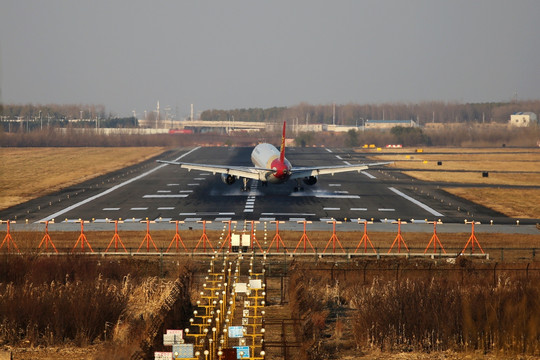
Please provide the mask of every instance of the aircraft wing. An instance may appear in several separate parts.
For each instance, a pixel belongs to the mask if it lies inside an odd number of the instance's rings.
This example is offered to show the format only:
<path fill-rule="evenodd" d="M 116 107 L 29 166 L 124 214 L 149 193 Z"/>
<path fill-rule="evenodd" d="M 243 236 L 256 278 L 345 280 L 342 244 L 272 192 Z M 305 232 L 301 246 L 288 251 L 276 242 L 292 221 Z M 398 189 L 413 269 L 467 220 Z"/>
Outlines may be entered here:
<path fill-rule="evenodd" d="M 257 180 L 265 180 L 267 172 L 273 172 L 273 170 L 269 169 L 253 167 L 237 166 L 214 165 L 200 164 L 169 161 L 157 160 L 157 162 L 168 164 L 179 165 L 189 171 L 193 170 L 206 171 L 213 173 L 226 174 L 246 178 Z"/>
<path fill-rule="evenodd" d="M 336 165 L 332 166 L 310 167 L 298 167 L 292 169 L 290 179 L 295 179 L 307 177 L 312 176 L 316 176 L 328 174 L 334 175 L 336 173 L 355 171 L 360 172 L 367 169 L 371 166 L 391 164 L 393 162 L 381 162 L 377 163 L 362 164 L 350 165 Z"/>

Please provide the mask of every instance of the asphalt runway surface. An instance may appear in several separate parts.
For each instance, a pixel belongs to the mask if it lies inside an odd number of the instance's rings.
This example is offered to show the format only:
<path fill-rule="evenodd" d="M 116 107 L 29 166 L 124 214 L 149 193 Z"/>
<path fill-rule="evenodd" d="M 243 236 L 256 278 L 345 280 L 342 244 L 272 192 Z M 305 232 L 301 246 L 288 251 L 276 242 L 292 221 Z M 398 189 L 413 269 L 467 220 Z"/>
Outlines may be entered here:
<path fill-rule="evenodd" d="M 376 223 L 392 223 L 399 219 L 411 223 L 423 223 L 440 219 L 444 223 L 463 224 L 465 220 L 475 220 L 485 224 L 492 221 L 496 224 L 515 224 L 516 220 L 478 205 L 451 195 L 439 189 L 443 184 L 421 182 L 408 177 L 391 166 L 379 166 L 360 173 L 354 172 L 320 176 L 317 183 L 312 186 L 304 185 L 304 191 L 294 192 L 296 181 L 290 181 L 284 184 L 262 186 L 260 181 L 252 181 L 248 192 L 241 191 L 242 181 L 229 185 L 222 182 L 219 175 L 195 170 L 190 172 L 177 166 L 157 163 L 154 159 L 117 172 L 111 173 L 64 190 L 11 208 L 0 212 L 0 218 L 37 223 L 54 219 L 55 223 L 73 223 L 81 219 L 97 223 L 120 219 L 126 222 L 138 223 L 145 219 L 166 223 L 176 220 L 187 222 L 241 220 L 269 221 L 280 220 L 295 222 L 305 220 L 325 223 L 334 219 L 348 223 L 367 220 Z M 252 166 L 250 159 L 252 147 L 199 147 L 192 149 L 181 149 L 167 153 L 161 159 L 208 164 L 226 164 Z M 321 148 L 288 148 L 286 156 L 294 166 L 315 166 L 369 163 L 364 154 L 348 150 Z"/>

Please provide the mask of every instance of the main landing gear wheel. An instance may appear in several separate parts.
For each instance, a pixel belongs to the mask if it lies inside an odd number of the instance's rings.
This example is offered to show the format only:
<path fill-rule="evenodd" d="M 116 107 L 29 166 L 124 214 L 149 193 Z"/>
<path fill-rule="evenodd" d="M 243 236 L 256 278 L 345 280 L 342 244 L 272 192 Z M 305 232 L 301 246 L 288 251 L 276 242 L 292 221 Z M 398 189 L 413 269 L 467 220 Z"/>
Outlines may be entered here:
<path fill-rule="evenodd" d="M 243 178 L 243 185 L 242 190 L 243 192 L 247 192 L 251 190 L 252 189 L 248 186 L 249 182 L 249 179 L 245 178 Z"/>

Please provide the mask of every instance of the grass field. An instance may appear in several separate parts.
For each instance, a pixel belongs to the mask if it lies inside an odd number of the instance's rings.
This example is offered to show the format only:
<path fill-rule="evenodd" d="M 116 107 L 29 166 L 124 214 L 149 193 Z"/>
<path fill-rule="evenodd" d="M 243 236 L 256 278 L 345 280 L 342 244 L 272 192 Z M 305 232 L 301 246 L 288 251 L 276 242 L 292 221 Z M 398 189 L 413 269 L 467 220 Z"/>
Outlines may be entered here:
<path fill-rule="evenodd" d="M 406 169 L 405 174 L 424 181 L 472 184 L 483 185 L 478 187 L 462 187 L 450 186 L 444 187 L 445 191 L 493 209 L 511 217 L 524 218 L 540 218 L 540 189 L 536 188 L 540 185 L 540 149 L 520 149 L 500 148 L 496 149 L 460 148 L 427 148 L 419 153 L 415 153 L 413 148 L 408 155 L 406 149 L 396 150 L 395 149 L 378 151 L 374 157 L 379 160 L 394 161 L 397 168 Z M 513 189 L 503 188 L 508 185 L 523 187 Z M 483 177 L 482 172 L 488 172 L 488 177 Z"/>
<path fill-rule="evenodd" d="M 131 147 L 123 148 L 102 147 L 98 148 L 0 148 L 0 210 L 44 195 L 104 174 L 135 164 L 162 153 L 165 149 L 161 147 Z"/>

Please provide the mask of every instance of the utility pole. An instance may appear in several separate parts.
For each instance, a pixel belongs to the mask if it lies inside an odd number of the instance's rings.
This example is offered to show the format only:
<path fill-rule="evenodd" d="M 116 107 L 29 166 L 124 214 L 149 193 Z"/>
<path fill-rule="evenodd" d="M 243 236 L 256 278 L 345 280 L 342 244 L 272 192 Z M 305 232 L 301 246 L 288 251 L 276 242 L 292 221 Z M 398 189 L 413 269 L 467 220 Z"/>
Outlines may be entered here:
<path fill-rule="evenodd" d="M 160 116 L 160 112 L 159 99 L 157 102 L 157 112 L 156 123 L 155 127 L 156 129 L 158 128 L 158 124 Z"/>

